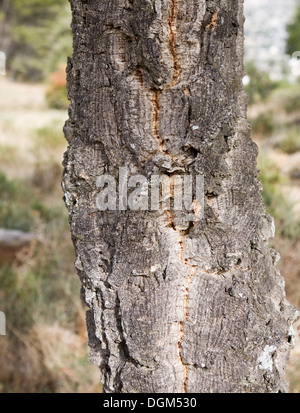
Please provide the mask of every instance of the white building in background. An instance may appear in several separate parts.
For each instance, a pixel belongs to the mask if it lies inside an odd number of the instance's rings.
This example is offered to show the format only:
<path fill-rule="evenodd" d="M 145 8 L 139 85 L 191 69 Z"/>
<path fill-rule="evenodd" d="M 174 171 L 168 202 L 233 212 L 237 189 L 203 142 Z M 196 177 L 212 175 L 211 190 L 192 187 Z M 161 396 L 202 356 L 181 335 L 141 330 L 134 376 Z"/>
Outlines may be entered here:
<path fill-rule="evenodd" d="M 257 66 L 270 72 L 271 77 L 275 79 L 280 79 L 286 69 L 290 67 L 289 63 L 292 58 L 285 53 L 287 35 L 286 26 L 293 16 L 300 0 L 245 0 L 244 5 L 246 21 L 245 24 L 245 60 L 253 61 Z"/>

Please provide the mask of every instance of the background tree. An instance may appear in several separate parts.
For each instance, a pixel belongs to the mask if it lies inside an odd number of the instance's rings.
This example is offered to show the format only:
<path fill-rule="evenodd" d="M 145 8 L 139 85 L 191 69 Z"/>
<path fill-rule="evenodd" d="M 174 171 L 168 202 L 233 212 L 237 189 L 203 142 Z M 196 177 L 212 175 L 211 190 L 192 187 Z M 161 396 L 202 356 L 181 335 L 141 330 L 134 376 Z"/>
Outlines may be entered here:
<path fill-rule="evenodd" d="M 65 133 L 69 146 L 64 162 L 65 169 L 63 185 L 77 258 L 76 265 L 82 284 L 82 294 L 89 307 L 87 318 L 92 361 L 101 368 L 105 392 L 284 392 L 287 388 L 284 378 L 284 370 L 292 341 L 291 325 L 296 313 L 286 300 L 283 281 L 276 267 L 277 253 L 268 247 L 268 239 L 274 235 L 273 221 L 265 211 L 256 167 L 257 147 L 251 140 L 249 124 L 246 118 L 246 97 L 243 88 L 243 6 L 239 0 L 121 0 L 110 2 L 71 0 L 73 16 L 74 55 L 68 64 L 68 84 L 71 103 Z M 131 174 L 202 174 L 205 178 L 205 210 L 203 220 L 187 226 L 181 225 L 174 213 L 165 211 L 99 211 L 96 204 L 98 176 L 106 172 L 117 177 L 120 166 L 126 166 Z"/>
<path fill-rule="evenodd" d="M 245 87 L 248 97 L 248 102 L 250 105 L 261 101 L 265 102 L 272 92 L 280 85 L 280 81 L 275 81 L 271 79 L 268 73 L 257 68 L 254 62 L 248 62 L 246 66 L 246 72 L 249 77 L 249 83 Z"/>
<path fill-rule="evenodd" d="M 292 21 L 287 27 L 288 36 L 287 41 L 287 45 L 286 49 L 288 54 L 292 55 L 295 52 L 300 50 L 300 4 L 299 4 L 294 17 Z"/>
<path fill-rule="evenodd" d="M 43 80 L 59 67 L 61 63 L 65 64 L 65 57 L 70 55 L 72 47 L 71 30 L 69 26 L 70 14 L 69 5 L 66 0 L 26 0 L 25 5 L 23 0 L 0 0 L 0 49 L 6 53 L 7 57 L 7 64 L 10 76 L 15 79 L 30 81 L 39 81 Z"/>

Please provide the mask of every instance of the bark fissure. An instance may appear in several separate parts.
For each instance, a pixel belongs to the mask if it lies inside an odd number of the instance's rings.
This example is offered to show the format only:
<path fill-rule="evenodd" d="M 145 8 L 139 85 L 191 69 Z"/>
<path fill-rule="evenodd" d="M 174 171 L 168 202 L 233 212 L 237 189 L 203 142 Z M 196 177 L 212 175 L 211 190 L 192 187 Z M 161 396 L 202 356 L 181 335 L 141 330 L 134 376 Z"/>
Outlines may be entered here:
<path fill-rule="evenodd" d="M 123 385 L 121 375 L 126 363 L 132 363 L 136 367 L 141 366 L 139 362 L 131 357 L 128 346 L 126 340 L 126 336 L 122 324 L 122 318 L 120 302 L 119 296 L 117 292 L 116 297 L 115 314 L 116 324 L 119 334 L 120 338 L 119 349 L 120 359 L 124 363 L 119 367 L 115 377 L 114 384 L 115 392 L 120 393 L 122 392 Z"/>
<path fill-rule="evenodd" d="M 163 143 L 163 142 L 159 134 L 159 117 L 160 105 L 159 101 L 160 99 L 161 93 L 159 90 L 155 90 L 153 91 L 152 92 L 153 114 L 153 124 L 154 136 L 158 143 L 161 152 L 164 152 Z"/>
<path fill-rule="evenodd" d="M 159 147 L 157 153 L 161 153 L 170 158 L 171 162 L 176 162 L 175 158 L 164 148 L 164 141 L 161 137 L 159 132 L 160 112 L 160 100 L 162 93 L 160 90 L 154 90 L 149 92 L 153 93 L 152 94 L 152 98 L 151 99 L 153 107 L 153 134 L 156 141 Z"/>
<path fill-rule="evenodd" d="M 160 135 L 159 131 L 160 115 L 160 100 L 162 95 L 162 91 L 158 89 L 147 89 L 144 84 L 143 74 L 140 68 L 135 69 L 135 75 L 141 87 L 146 93 L 150 95 L 150 100 L 152 104 L 153 111 L 152 115 L 153 123 L 153 134 L 154 138 L 157 143 L 158 147 L 157 153 L 161 153 L 170 158 L 172 162 L 176 162 L 175 158 L 164 148 L 164 142 Z M 148 156 L 143 162 L 144 164 L 148 162 L 153 156 L 153 155 Z"/>
<path fill-rule="evenodd" d="M 212 16 L 211 22 L 206 26 L 206 30 L 207 29 L 211 28 L 213 32 L 215 30 L 218 20 L 218 12 L 214 12 L 214 14 Z"/>
<path fill-rule="evenodd" d="M 187 268 L 188 272 L 184 288 L 183 315 L 182 321 L 179 322 L 179 338 L 177 344 L 177 349 L 178 355 L 180 362 L 183 367 L 184 375 L 182 386 L 182 393 L 188 393 L 187 389 L 189 366 L 189 364 L 184 361 L 183 350 L 183 343 L 185 338 L 184 331 L 184 324 L 188 322 L 189 314 L 189 290 L 196 272 L 196 267 L 189 264 L 188 259 L 184 258 L 184 238 L 189 233 L 186 231 L 177 230 L 174 222 L 174 218 L 172 212 L 166 210 L 166 214 L 169 225 L 178 235 L 178 242 L 177 240 L 178 252 L 179 258 L 183 266 Z"/>
<path fill-rule="evenodd" d="M 104 315 L 105 301 L 102 294 L 101 290 L 98 290 L 98 294 L 97 292 L 95 296 L 98 304 L 97 307 L 102 309 L 101 317 L 102 333 L 102 343 L 103 343 L 105 347 L 104 351 L 102 351 L 103 363 L 104 368 L 103 370 L 103 374 L 105 378 L 106 381 L 108 381 L 108 376 L 110 375 L 109 358 L 110 358 L 109 341 L 106 334 Z"/>
<path fill-rule="evenodd" d="M 185 338 L 184 329 L 184 324 L 188 321 L 189 315 L 189 290 L 196 272 L 196 269 L 187 264 L 187 262 L 185 259 L 185 264 L 191 269 L 189 274 L 187 278 L 186 285 L 184 291 L 184 319 L 179 324 L 180 328 L 179 329 L 180 334 L 179 337 L 178 348 L 181 362 L 184 368 L 184 376 L 182 388 L 183 388 L 183 393 L 188 393 L 187 389 L 189 368 L 189 364 L 185 362 L 183 357 L 182 346 Z"/>
<path fill-rule="evenodd" d="M 90 309 L 88 326 L 92 360 L 101 369 L 104 392 L 140 393 L 237 392 L 253 393 L 287 391 L 283 370 L 294 339 L 288 333 L 296 313 L 286 300 L 282 279 L 275 265 L 274 253 L 267 245 L 273 234 L 273 224 L 264 207 L 256 166 L 257 148 L 251 140 L 249 124 L 246 118 L 246 98 L 243 88 L 243 2 L 236 0 L 171 0 L 164 2 L 139 1 L 87 2 L 83 9 L 81 0 L 70 0 L 73 14 L 74 54 L 68 63 L 68 90 L 71 101 L 65 132 L 69 145 L 64 161 L 64 177 L 63 186 L 77 258 L 76 267 L 83 286 L 84 297 Z M 98 176 L 111 175 L 118 180 L 120 166 L 126 166 L 130 176 L 138 173 L 146 177 L 177 174 L 204 177 L 204 212 L 196 202 L 191 209 L 202 218 L 194 222 L 186 222 L 186 211 L 165 211 L 165 192 L 158 211 L 100 210 L 98 203 Z M 170 204 L 175 204 L 175 183 L 170 195 Z"/>
<path fill-rule="evenodd" d="M 169 25 L 170 35 L 170 50 L 173 62 L 173 75 L 172 80 L 170 84 L 170 87 L 174 86 L 176 83 L 179 77 L 180 73 L 180 64 L 177 56 L 176 47 L 176 27 L 178 8 L 177 0 L 171 0 L 170 15 Z"/>

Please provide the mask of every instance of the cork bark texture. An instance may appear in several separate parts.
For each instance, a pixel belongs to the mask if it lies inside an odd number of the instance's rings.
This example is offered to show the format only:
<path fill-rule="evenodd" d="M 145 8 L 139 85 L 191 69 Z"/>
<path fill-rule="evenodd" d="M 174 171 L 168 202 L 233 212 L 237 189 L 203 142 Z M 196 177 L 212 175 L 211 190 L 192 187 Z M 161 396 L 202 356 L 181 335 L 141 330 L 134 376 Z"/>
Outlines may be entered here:
<path fill-rule="evenodd" d="M 73 241 L 76 251 L 76 268 L 82 283 L 82 295 L 89 308 L 87 318 L 91 361 L 101 369 L 104 393 L 122 393 L 283 392 L 287 391 L 284 370 L 293 341 L 291 327 L 296 311 L 286 300 L 283 280 L 276 266 L 278 254 L 267 246 L 274 233 L 273 222 L 266 212 L 261 193 L 262 189 L 256 165 L 257 147 L 251 140 L 249 123 L 246 118 L 247 98 L 243 89 L 243 1 L 232 0 L 70 0 L 73 15 L 74 55 L 68 62 L 69 117 L 64 129 L 69 145 L 65 156 L 63 185 Z M 203 220 L 181 226 L 173 211 L 99 211 L 96 204 L 98 176 L 105 173 L 118 177 L 119 166 L 127 167 L 130 175 L 139 174 L 149 177 L 154 174 L 203 174 L 205 179 L 205 207 Z"/>

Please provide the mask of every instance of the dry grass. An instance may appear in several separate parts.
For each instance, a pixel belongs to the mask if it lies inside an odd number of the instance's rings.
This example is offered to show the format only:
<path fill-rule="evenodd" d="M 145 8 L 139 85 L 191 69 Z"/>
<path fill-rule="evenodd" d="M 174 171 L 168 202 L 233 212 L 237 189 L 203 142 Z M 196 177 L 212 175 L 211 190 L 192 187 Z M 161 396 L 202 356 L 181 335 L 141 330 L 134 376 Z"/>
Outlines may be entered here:
<path fill-rule="evenodd" d="M 277 233 L 275 239 L 271 241 L 271 245 L 280 253 L 281 259 L 278 265 L 286 284 L 286 292 L 288 300 L 300 311 L 300 183 L 300 179 L 291 179 L 294 171 L 300 170 L 300 152 L 296 150 L 300 144 L 300 136 L 295 133 L 295 125 L 299 125 L 300 113 L 300 107 L 287 111 L 286 108 L 294 92 L 289 89 L 278 89 L 267 102 L 254 105 L 249 109 L 249 119 L 264 119 L 264 113 L 275 113 L 272 135 L 262 134 L 260 129 L 253 137 L 260 148 L 261 155 L 259 168 L 263 170 L 263 176 L 265 200 L 270 199 L 267 203 L 270 212 L 275 218 Z M 295 348 L 292 352 L 287 369 L 287 378 L 290 382 L 290 393 L 300 393 L 300 334 L 299 330 L 296 334 L 296 343 Z M 266 163 L 262 160 L 267 153 Z M 286 139 L 292 135 L 292 142 Z M 287 142 L 291 146 L 286 150 Z"/>
<path fill-rule="evenodd" d="M 39 324 L 35 324 L 29 332 L 24 333 L 13 331 L 8 331 L 9 340 L 2 337 L 1 340 L 5 341 L 0 350 L 0 356 L 2 360 L 0 374 L 0 390 L 3 392 L 22 392 L 31 393 L 40 392 L 73 393 L 77 392 L 86 393 L 90 392 L 95 393 L 100 391 L 99 382 L 99 372 L 92 369 L 91 374 L 87 375 L 87 366 L 90 364 L 87 358 L 86 345 L 87 338 L 84 332 L 86 327 L 82 325 L 82 331 L 78 331 L 76 334 L 66 328 L 62 328 L 59 324 L 49 325 Z M 10 352 L 7 343 L 14 343 L 14 353 Z"/>
<path fill-rule="evenodd" d="M 289 363 L 287 369 L 287 377 L 290 383 L 290 388 L 289 392 L 292 393 L 300 393 L 300 340 L 298 339 L 297 343 L 294 349 L 292 350 Z"/>
<path fill-rule="evenodd" d="M 2 225 L 21 229 L 25 228 L 35 233 L 37 239 L 34 250 L 21 261 L 12 265 L 0 266 L 0 311 L 5 311 L 7 320 L 7 336 L 0 336 L 0 392 L 97 392 L 101 391 L 99 370 L 89 362 L 85 318 L 85 310 L 80 300 L 80 284 L 74 268 L 74 252 L 70 237 L 66 210 L 62 200 L 62 192 L 60 186 L 62 170 L 61 162 L 66 148 L 66 143 L 63 137 L 62 128 L 67 115 L 66 111 L 48 110 L 45 103 L 45 89 L 43 85 L 29 85 L 10 82 L 0 76 L 0 166 L 2 191 L 0 201 L 0 217 Z"/>

